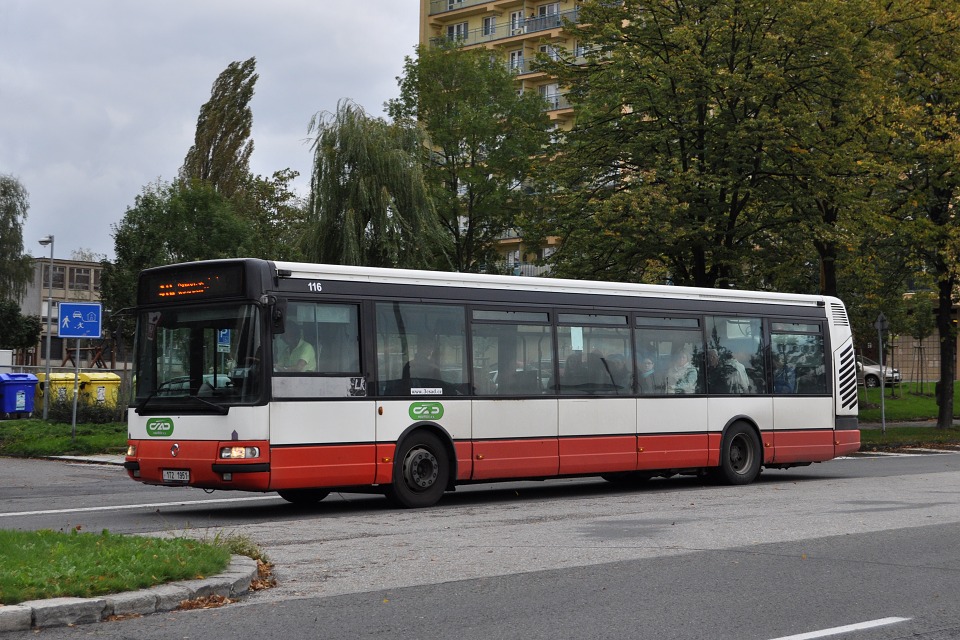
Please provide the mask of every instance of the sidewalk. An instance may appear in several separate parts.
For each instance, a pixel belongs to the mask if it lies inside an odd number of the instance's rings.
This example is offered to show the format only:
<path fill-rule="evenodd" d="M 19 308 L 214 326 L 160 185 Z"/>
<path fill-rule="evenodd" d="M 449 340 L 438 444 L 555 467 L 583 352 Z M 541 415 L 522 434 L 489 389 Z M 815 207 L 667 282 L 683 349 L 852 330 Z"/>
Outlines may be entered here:
<path fill-rule="evenodd" d="M 887 419 L 886 424 L 887 428 L 894 427 L 919 427 L 934 428 L 938 425 L 936 419 L 907 421 L 895 421 Z M 860 430 L 873 429 L 880 429 L 882 426 L 881 422 L 868 422 L 860 421 L 859 426 Z M 960 427 L 960 420 L 954 419 L 952 427 Z"/>
<path fill-rule="evenodd" d="M 124 454 L 89 454 L 91 455 L 73 456 L 49 456 L 45 459 L 88 463 L 93 464 L 99 464 L 122 465 L 125 459 Z"/>
<path fill-rule="evenodd" d="M 173 582 L 136 591 L 91 598 L 65 597 L 31 601 L 13 605 L 0 605 L 0 632 L 15 631 L 98 622 L 114 616 L 134 616 L 174 610 L 180 607 L 183 602 L 213 596 L 225 598 L 235 598 L 249 591 L 251 583 L 258 575 L 258 561 L 248 557 L 235 555 L 224 573 L 210 578 Z"/>

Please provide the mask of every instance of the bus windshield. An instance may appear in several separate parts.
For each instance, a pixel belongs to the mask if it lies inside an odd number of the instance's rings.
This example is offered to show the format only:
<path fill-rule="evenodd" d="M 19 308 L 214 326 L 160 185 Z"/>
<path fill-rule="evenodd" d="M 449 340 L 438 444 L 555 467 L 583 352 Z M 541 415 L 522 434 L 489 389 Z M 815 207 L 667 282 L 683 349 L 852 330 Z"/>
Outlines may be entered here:
<path fill-rule="evenodd" d="M 203 307 L 189 306 L 144 311 L 139 315 L 136 346 L 134 404 L 136 411 L 182 409 L 198 412 L 225 413 L 230 405 L 255 404 L 261 400 L 261 352 L 260 309 L 255 305 L 246 303 L 217 305 Z"/>

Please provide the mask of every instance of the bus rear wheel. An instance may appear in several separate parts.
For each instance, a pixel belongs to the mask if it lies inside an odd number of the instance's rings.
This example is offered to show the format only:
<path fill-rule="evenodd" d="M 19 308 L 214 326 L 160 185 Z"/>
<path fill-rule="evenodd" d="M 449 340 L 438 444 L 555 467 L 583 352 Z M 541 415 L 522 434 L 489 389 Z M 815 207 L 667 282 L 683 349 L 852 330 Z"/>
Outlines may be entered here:
<path fill-rule="evenodd" d="M 418 431 L 405 438 L 397 449 L 394 466 L 393 482 L 387 491 L 387 497 L 394 503 L 405 508 L 420 508 L 435 505 L 443 495 L 449 480 L 450 466 L 446 449 L 438 436 L 426 431 Z"/>
<path fill-rule="evenodd" d="M 302 505 L 314 504 L 321 501 L 329 495 L 329 491 L 318 489 L 290 489 L 288 490 L 280 490 L 277 492 L 281 498 L 293 504 Z"/>
<path fill-rule="evenodd" d="M 723 438 L 720 455 L 720 465 L 715 474 L 718 479 L 728 484 L 735 485 L 744 485 L 753 482 L 759 475 L 762 461 L 761 444 L 756 431 L 748 425 L 743 423 L 735 423 L 727 431 Z"/>

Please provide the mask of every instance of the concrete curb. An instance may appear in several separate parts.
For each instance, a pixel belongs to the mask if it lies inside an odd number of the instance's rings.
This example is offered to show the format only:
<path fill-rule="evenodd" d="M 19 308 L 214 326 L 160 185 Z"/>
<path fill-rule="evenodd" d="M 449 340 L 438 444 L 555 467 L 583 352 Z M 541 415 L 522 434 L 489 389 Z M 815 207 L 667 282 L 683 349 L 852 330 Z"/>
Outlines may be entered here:
<path fill-rule="evenodd" d="M 14 605 L 0 605 L 0 632 L 25 630 L 97 622 L 114 615 L 144 615 L 177 609 L 183 601 L 208 596 L 236 597 L 248 593 L 251 583 L 258 575 L 257 561 L 249 557 L 234 555 L 224 573 L 210 578 L 169 583 L 137 591 L 107 595 L 95 598 L 75 598 L 69 597 L 30 601 Z"/>

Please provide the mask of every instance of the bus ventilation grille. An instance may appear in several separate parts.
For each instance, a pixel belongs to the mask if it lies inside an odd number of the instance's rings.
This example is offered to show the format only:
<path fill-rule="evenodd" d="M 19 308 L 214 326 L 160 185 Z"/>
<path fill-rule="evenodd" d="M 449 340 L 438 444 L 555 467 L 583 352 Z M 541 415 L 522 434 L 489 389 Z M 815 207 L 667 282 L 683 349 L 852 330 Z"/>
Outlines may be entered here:
<path fill-rule="evenodd" d="M 839 360 L 839 399 L 842 408 L 849 410 L 855 410 L 858 404 L 857 383 L 857 377 L 853 345 L 851 344 L 845 350 L 841 352 Z"/>
<path fill-rule="evenodd" d="M 833 322 L 834 326 L 850 326 L 849 319 L 843 305 L 834 303 L 830 305 L 833 318 Z"/>

